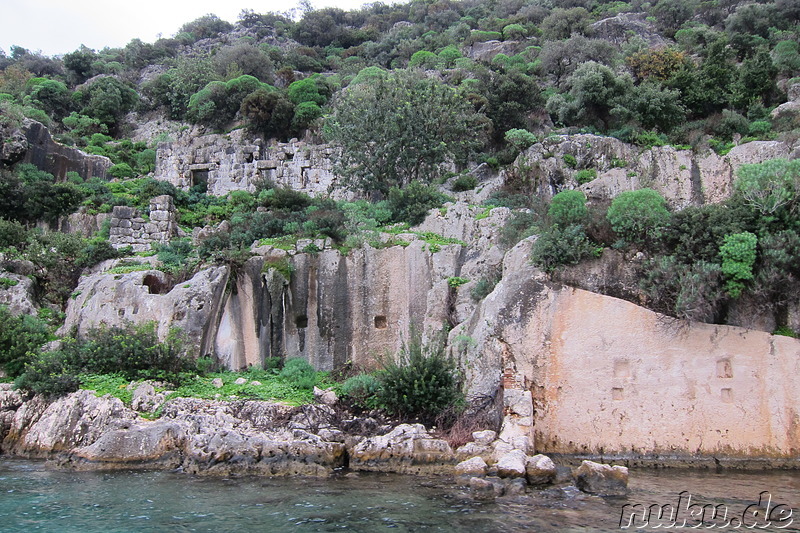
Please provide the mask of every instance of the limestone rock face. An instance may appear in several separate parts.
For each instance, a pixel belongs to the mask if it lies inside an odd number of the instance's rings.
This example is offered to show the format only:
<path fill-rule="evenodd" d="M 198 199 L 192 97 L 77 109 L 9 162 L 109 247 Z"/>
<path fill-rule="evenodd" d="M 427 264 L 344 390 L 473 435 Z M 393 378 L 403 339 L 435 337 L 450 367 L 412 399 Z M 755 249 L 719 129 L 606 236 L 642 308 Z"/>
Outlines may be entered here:
<path fill-rule="evenodd" d="M 36 315 L 36 311 L 37 307 L 34 302 L 33 287 L 33 280 L 26 276 L 0 270 L 0 280 L 7 280 L 4 282 L 0 282 L 0 306 L 6 306 L 12 315 Z"/>
<path fill-rule="evenodd" d="M 41 398 L 27 402 L 17 410 L 4 442 L 3 448 L 16 454 L 28 457 L 48 457 L 56 453 L 91 444 L 108 431 L 129 426 L 136 417 L 135 413 L 124 406 L 120 400 L 111 397 L 97 398 L 92 392 L 83 390 L 62 398 L 48 405 Z"/>
<path fill-rule="evenodd" d="M 23 159 L 29 147 L 27 139 L 23 132 L 9 125 L 0 126 L 0 164 L 10 167 Z"/>
<path fill-rule="evenodd" d="M 661 36 L 657 30 L 650 22 L 645 19 L 646 15 L 642 13 L 621 13 L 618 15 L 600 20 L 591 25 L 592 36 L 601 39 L 612 42 L 617 45 L 621 45 L 629 41 L 631 34 L 635 34 L 647 42 L 650 47 L 665 46 L 669 44 L 668 40 Z"/>
<path fill-rule="evenodd" d="M 581 134 L 565 136 L 554 136 L 532 146 L 520 154 L 514 165 L 525 170 L 537 185 L 536 194 L 545 197 L 551 196 L 563 189 L 580 188 L 591 199 L 610 199 L 623 192 L 648 187 L 658 190 L 673 208 L 680 209 L 692 205 L 721 202 L 730 196 L 737 169 L 743 164 L 759 163 L 772 158 L 788 157 L 791 147 L 785 143 L 776 141 L 755 141 L 736 146 L 724 157 L 711 151 L 695 155 L 691 150 L 677 150 L 669 145 L 643 150 L 610 137 Z M 582 186 L 575 181 L 576 172 L 583 169 L 595 169 L 598 177 Z M 567 164 L 565 157 L 575 159 L 575 165 Z"/>
<path fill-rule="evenodd" d="M 353 449 L 350 460 L 350 468 L 357 471 L 367 471 L 424 474 L 451 473 L 455 457 L 448 443 L 442 440 L 433 438 L 421 424 L 403 424 L 384 435 L 365 439 Z"/>
<path fill-rule="evenodd" d="M 627 494 L 628 490 L 628 469 L 623 466 L 614 466 L 587 461 L 583 461 L 575 472 L 576 486 L 581 490 L 589 493 L 607 496 L 619 496 Z"/>
<path fill-rule="evenodd" d="M 188 342 L 194 345 L 198 353 L 207 353 L 211 340 L 209 336 L 214 330 L 213 321 L 216 317 L 223 297 L 228 274 L 227 267 L 211 267 L 198 273 L 188 281 L 171 288 L 165 274 L 156 270 L 139 271 L 126 274 L 113 274 L 101 273 L 84 276 L 75 291 L 77 296 L 69 301 L 66 321 L 61 331 L 66 332 L 76 326 L 80 335 L 102 324 L 110 326 L 124 326 L 127 322 L 142 323 L 157 321 L 159 338 L 166 338 L 171 326 L 179 327 L 186 335 Z"/>
<path fill-rule="evenodd" d="M 469 46 L 466 52 L 468 57 L 477 61 L 490 62 L 496 56 L 501 53 L 511 56 L 516 54 L 521 45 L 520 41 L 505 41 L 489 40 L 491 41 L 476 42 Z"/>
<path fill-rule="evenodd" d="M 86 180 L 92 177 L 106 178 L 108 169 L 112 166 L 111 160 L 106 157 L 88 154 L 77 149 L 63 145 L 54 141 L 46 127 L 38 122 L 25 119 L 23 129 L 27 144 L 27 148 L 24 155 L 24 162 L 33 164 L 39 168 L 51 174 L 59 181 L 65 180 L 67 172 L 75 171 Z"/>

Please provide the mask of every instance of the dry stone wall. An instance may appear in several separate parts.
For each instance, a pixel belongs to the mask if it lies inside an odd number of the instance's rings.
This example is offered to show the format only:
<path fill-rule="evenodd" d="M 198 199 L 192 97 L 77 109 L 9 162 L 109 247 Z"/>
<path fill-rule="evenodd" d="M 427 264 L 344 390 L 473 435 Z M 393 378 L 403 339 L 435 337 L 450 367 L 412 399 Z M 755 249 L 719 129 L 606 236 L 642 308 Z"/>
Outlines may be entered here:
<path fill-rule="evenodd" d="M 178 235 L 177 215 L 172 197 L 168 195 L 162 195 L 151 199 L 150 206 L 149 221 L 144 219 L 135 208 L 124 206 L 115 206 L 111 215 L 110 244 L 117 249 L 129 246 L 136 252 L 151 250 L 153 243 L 167 243 L 172 238 Z"/>
<path fill-rule="evenodd" d="M 310 144 L 295 139 L 287 143 L 276 143 L 268 145 L 260 139 L 248 139 L 243 130 L 237 130 L 227 135 L 206 135 L 169 143 L 162 143 L 158 146 L 155 176 L 183 189 L 205 184 L 209 194 L 223 195 L 235 190 L 255 191 L 255 184 L 260 180 L 269 180 L 277 185 L 287 187 L 314 195 L 327 194 L 340 197 L 343 193 L 335 188 L 338 178 L 333 174 L 331 158 L 333 147 Z"/>

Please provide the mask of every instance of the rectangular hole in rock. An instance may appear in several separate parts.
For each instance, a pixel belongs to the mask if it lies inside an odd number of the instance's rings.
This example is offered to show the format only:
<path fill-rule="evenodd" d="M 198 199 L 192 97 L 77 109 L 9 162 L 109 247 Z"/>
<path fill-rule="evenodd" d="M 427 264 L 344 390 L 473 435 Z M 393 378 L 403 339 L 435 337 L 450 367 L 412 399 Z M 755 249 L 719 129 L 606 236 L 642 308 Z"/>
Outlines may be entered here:
<path fill-rule="evenodd" d="M 305 315 L 300 315 L 295 318 L 295 324 L 297 328 L 307 328 L 308 326 L 308 317 Z"/>
<path fill-rule="evenodd" d="M 386 329 L 388 326 L 388 324 L 386 316 L 380 315 L 374 317 L 374 327 L 377 329 Z"/>

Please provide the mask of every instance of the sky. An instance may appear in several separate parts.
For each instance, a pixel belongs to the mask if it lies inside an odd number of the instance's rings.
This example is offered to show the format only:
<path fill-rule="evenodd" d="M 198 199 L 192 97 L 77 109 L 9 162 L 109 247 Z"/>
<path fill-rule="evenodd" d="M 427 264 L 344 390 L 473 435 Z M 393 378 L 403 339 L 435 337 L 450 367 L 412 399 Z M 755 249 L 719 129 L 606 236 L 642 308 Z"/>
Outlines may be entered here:
<path fill-rule="evenodd" d="M 246 2 L 238 0 L 192 0 L 186 1 L 158 0 L 0 0 L 0 48 L 9 54 L 11 45 L 17 45 L 32 51 L 40 51 L 46 56 L 61 55 L 76 50 L 83 44 L 93 49 L 123 47 L 134 37 L 146 42 L 153 42 L 160 37 L 172 37 L 183 24 L 210 13 L 235 24 L 242 9 L 250 9 L 258 13 L 285 12 L 297 6 L 299 0 L 267 0 Z M 310 0 L 313 8 L 338 7 L 347 10 L 358 8 L 368 0 Z"/>

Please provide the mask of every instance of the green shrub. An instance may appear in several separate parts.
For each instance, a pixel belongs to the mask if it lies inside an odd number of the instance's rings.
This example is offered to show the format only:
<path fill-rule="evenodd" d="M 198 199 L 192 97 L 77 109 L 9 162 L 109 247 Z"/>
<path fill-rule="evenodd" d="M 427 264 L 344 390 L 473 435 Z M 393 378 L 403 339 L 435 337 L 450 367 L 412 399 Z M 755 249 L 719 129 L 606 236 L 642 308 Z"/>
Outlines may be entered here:
<path fill-rule="evenodd" d="M 596 248 L 586 235 L 583 226 L 573 225 L 563 227 L 556 225 L 548 231 L 541 234 L 533 245 L 531 258 L 534 264 L 549 272 L 562 265 L 574 265 L 586 258 L 590 257 L 595 253 Z"/>
<path fill-rule="evenodd" d="M 487 276 L 479 279 L 470 291 L 471 298 L 476 302 L 480 302 L 493 291 L 499 280 L 499 276 Z"/>
<path fill-rule="evenodd" d="M 341 390 L 344 397 L 350 404 L 350 405 L 363 410 L 379 408 L 380 404 L 379 398 L 381 391 L 381 382 L 374 376 L 370 374 L 360 374 L 347 379 L 342 385 Z"/>
<path fill-rule="evenodd" d="M 573 169 L 577 167 L 577 160 L 574 155 L 570 154 L 565 154 L 562 159 L 567 166 Z"/>
<path fill-rule="evenodd" d="M 738 170 L 738 176 L 734 183 L 735 190 L 744 200 L 761 214 L 765 216 L 773 215 L 784 208 L 794 205 L 800 197 L 800 160 L 773 159 L 762 163 L 742 165 Z"/>
<path fill-rule="evenodd" d="M 461 286 L 469 282 L 470 280 L 466 278 L 454 276 L 447 279 L 448 285 L 450 287 L 456 289 Z"/>
<path fill-rule="evenodd" d="M 392 222 L 405 222 L 413 226 L 423 222 L 430 209 L 440 207 L 448 198 L 432 185 L 426 185 L 418 181 L 414 181 L 404 188 L 392 187 L 389 192 L 387 203 L 392 215 Z"/>
<path fill-rule="evenodd" d="M 477 178 L 472 175 L 463 175 L 454 180 L 452 187 L 453 192 L 462 192 L 472 190 L 477 186 L 478 182 Z"/>
<path fill-rule="evenodd" d="M 548 215 L 553 222 L 563 227 L 585 223 L 588 213 L 586 202 L 586 196 L 582 191 L 576 190 L 565 190 L 558 193 L 553 197 L 548 210 Z"/>
<path fill-rule="evenodd" d="M 307 360 L 300 358 L 291 358 L 286 361 L 284 367 L 280 373 L 280 377 L 301 389 L 311 389 L 317 384 L 317 373 Z"/>
<path fill-rule="evenodd" d="M 756 236 L 748 231 L 725 236 L 724 241 L 720 248 L 720 254 L 722 261 L 722 272 L 726 278 L 726 290 L 731 297 L 738 298 L 744 288 L 744 282 L 753 280 L 753 268 L 756 258 L 756 248 L 758 240 Z"/>
<path fill-rule="evenodd" d="M 409 343 L 404 343 L 396 359 L 386 363 L 379 377 L 382 387 L 380 394 L 381 405 L 392 415 L 405 419 L 416 419 L 427 424 L 435 423 L 438 416 L 447 410 L 455 410 L 464 403 L 464 395 L 461 389 L 461 380 L 456 363 L 452 358 L 446 356 L 443 343 L 435 341 L 423 346 L 419 333 L 413 331 Z"/>
<path fill-rule="evenodd" d="M 526 149 L 537 142 L 537 137 L 532 133 L 523 129 L 511 129 L 506 132 L 504 136 L 506 142 L 516 149 L 518 152 Z"/>
<path fill-rule="evenodd" d="M 110 175 L 116 178 L 122 179 L 127 178 L 131 178 L 135 176 L 133 169 L 126 163 L 122 163 L 111 166 L 108 171 Z"/>
<path fill-rule="evenodd" d="M 651 242 L 661 235 L 663 229 L 670 219 L 670 214 L 666 207 L 666 201 L 657 191 L 650 189 L 641 189 L 634 191 L 626 191 L 614 198 L 607 212 L 607 218 L 615 233 L 627 243 L 644 244 Z"/>
<path fill-rule="evenodd" d="M 721 269 L 718 264 L 700 260 L 684 264 L 674 255 L 658 257 L 646 263 L 643 269 L 644 275 L 640 284 L 648 299 L 648 307 L 665 314 L 683 319 L 712 322 L 718 313 L 724 298 Z"/>
<path fill-rule="evenodd" d="M 576 181 L 581 185 L 592 181 L 597 177 L 597 171 L 594 169 L 583 169 L 576 172 L 575 177 Z"/>
<path fill-rule="evenodd" d="M 50 339 L 49 327 L 45 321 L 37 317 L 28 315 L 15 316 L 4 306 L 0 306 L 0 364 L 10 377 L 17 377 L 23 372 L 25 365 L 36 357 L 43 344 Z"/>

